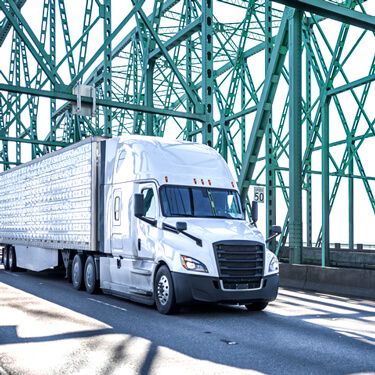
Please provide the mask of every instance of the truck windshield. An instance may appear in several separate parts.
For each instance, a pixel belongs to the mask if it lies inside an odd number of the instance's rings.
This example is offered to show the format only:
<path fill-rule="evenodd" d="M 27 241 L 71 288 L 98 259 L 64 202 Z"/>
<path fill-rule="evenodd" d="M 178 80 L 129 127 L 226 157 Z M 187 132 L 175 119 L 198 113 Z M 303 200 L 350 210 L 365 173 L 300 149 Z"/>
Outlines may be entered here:
<path fill-rule="evenodd" d="M 238 192 L 234 190 L 218 189 L 214 188 L 198 187 L 166 186 L 162 186 L 160 190 L 161 203 L 164 216 L 171 217 L 194 217 L 217 218 L 240 219 L 244 219 L 243 213 Z"/>

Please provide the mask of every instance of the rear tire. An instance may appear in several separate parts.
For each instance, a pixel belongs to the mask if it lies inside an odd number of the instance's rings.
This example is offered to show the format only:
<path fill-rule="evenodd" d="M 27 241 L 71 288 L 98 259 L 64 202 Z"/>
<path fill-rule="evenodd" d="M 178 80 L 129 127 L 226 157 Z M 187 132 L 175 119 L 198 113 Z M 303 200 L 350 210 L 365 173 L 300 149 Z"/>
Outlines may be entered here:
<path fill-rule="evenodd" d="M 80 254 L 76 254 L 74 257 L 72 267 L 72 281 L 73 287 L 77 290 L 82 290 L 83 286 L 83 256 Z"/>
<path fill-rule="evenodd" d="M 268 302 L 261 301 L 257 301 L 251 304 L 246 304 L 245 306 L 248 311 L 261 311 L 265 309 L 267 307 L 268 303 Z"/>
<path fill-rule="evenodd" d="M 14 247 L 10 247 L 8 250 L 8 267 L 11 272 L 16 272 L 17 270 L 17 262 L 15 249 Z"/>
<path fill-rule="evenodd" d="M 93 294 L 97 292 L 99 288 L 99 280 L 97 280 L 97 277 L 95 263 L 94 257 L 90 256 L 86 259 L 84 271 L 84 280 L 86 291 L 91 294 Z"/>
<path fill-rule="evenodd" d="M 163 265 L 159 269 L 156 274 L 154 285 L 154 297 L 156 306 L 158 311 L 163 314 L 173 314 L 177 309 L 173 282 L 171 274 L 167 266 Z"/>
<path fill-rule="evenodd" d="M 3 260 L 4 268 L 5 270 L 9 270 L 9 248 L 7 245 L 3 250 Z"/>

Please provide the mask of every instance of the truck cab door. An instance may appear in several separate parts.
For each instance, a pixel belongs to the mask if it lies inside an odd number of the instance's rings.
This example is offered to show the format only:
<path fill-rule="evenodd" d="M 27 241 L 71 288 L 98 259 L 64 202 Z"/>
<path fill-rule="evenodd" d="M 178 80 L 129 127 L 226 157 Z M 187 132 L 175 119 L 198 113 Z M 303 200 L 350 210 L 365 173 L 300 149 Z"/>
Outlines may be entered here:
<path fill-rule="evenodd" d="M 111 243 L 111 251 L 113 257 L 109 258 L 110 270 L 110 276 L 113 289 L 121 291 L 124 285 L 130 285 L 130 272 L 128 262 L 130 262 L 129 257 L 129 253 L 123 238 L 127 231 L 127 221 L 125 215 L 125 210 L 126 206 L 124 200 L 124 196 L 121 185 L 113 190 L 110 208 L 111 230 L 111 235 L 110 239 Z"/>
<path fill-rule="evenodd" d="M 145 259 L 154 259 L 158 239 L 159 231 L 157 227 L 157 223 L 160 219 L 159 214 L 159 205 L 156 184 L 152 183 L 146 183 L 142 184 L 139 184 L 139 193 L 143 194 L 144 198 L 145 214 L 147 221 L 139 219 L 137 221 L 137 241 L 138 257 Z"/>

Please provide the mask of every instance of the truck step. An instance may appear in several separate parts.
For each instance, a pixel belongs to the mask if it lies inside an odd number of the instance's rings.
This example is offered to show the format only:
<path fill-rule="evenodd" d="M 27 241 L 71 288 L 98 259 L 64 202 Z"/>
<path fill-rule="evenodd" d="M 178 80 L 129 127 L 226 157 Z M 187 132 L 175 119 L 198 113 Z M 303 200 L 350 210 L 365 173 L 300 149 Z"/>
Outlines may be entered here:
<path fill-rule="evenodd" d="M 130 287 L 129 290 L 130 293 L 132 293 L 145 296 L 152 296 L 152 292 L 150 291 L 145 290 L 133 287 Z"/>

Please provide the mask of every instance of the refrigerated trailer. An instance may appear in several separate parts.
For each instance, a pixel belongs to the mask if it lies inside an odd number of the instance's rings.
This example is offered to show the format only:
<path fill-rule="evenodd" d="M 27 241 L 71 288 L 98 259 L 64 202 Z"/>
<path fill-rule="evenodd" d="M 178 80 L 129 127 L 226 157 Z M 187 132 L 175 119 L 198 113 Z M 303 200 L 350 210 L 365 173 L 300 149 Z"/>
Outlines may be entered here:
<path fill-rule="evenodd" d="M 180 305 L 196 301 L 245 305 L 250 310 L 262 310 L 277 296 L 279 279 L 277 258 L 266 246 L 264 238 L 254 223 L 246 220 L 235 181 L 224 159 L 213 148 L 197 143 L 165 140 L 155 137 L 128 136 L 109 139 L 94 137 L 36 159 L 0 174 L 0 243 L 3 247 L 3 261 L 5 269 L 15 271 L 19 268 L 36 271 L 64 266 L 68 278 L 76 290 L 85 289 L 88 293 L 104 292 L 147 304 L 155 304 L 160 313 L 171 313 Z"/>

